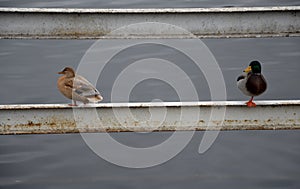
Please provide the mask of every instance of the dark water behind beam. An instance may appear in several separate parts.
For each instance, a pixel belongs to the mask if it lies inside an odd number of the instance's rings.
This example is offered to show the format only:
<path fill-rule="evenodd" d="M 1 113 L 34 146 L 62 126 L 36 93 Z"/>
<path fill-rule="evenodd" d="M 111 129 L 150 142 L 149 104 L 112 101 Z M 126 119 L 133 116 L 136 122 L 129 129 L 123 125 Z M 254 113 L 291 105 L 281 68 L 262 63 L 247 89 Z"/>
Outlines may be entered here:
<path fill-rule="evenodd" d="M 0 92 L 0 104 L 53 103 L 66 103 L 70 101 L 66 99 L 57 91 L 56 81 L 59 76 L 57 72 L 61 70 L 66 66 L 70 66 L 76 68 L 79 64 L 81 59 L 94 41 L 81 40 L 0 40 L 0 59 L 1 63 L 0 76 L 0 85 L 2 89 Z M 300 91 L 298 83 L 300 80 L 300 65 L 299 61 L 300 57 L 300 38 L 271 38 L 267 39 L 210 39 L 202 40 L 207 46 L 213 54 L 221 68 L 226 86 L 228 100 L 248 100 L 236 87 L 236 78 L 249 63 L 252 60 L 258 60 L 262 62 L 263 72 L 268 82 L 268 90 L 256 99 L 272 100 L 293 99 L 299 99 L 300 95 Z M 181 69 L 188 73 L 188 77 L 193 81 L 199 95 L 199 100 L 209 100 L 211 99 L 206 79 L 201 72 L 197 72 L 195 68 L 185 62 L 181 62 L 178 54 L 167 49 L 157 50 L 156 46 L 148 46 L 146 51 L 133 51 L 124 55 L 122 60 L 104 70 L 100 79 L 97 83 L 97 87 L 104 96 L 104 102 L 109 102 L 111 98 L 111 87 L 116 79 L 111 75 L 119 75 L 126 62 L 134 61 L 134 57 L 136 57 L 152 55 L 157 58 L 166 57 L 174 57 L 172 61 L 183 68 Z M 129 101 L 150 101 L 154 99 L 161 99 L 165 101 L 177 101 L 179 100 L 175 90 L 168 84 L 162 81 L 152 79 L 142 81 L 132 90 Z M 141 73 L 147 73 L 147 69 L 138 71 Z M 103 60 L 99 56 L 99 62 L 108 60 Z M 195 99 L 184 99 L 186 101 Z M 131 87 L 129 83 L 127 87 Z M 145 46 L 139 49 L 146 48 Z"/>
<path fill-rule="evenodd" d="M 1 136 L 0 155 L 0 184 L 1 188 L 95 188 L 221 188 L 299 188 L 300 184 L 299 166 L 300 162 L 299 153 L 299 131 L 249 131 L 243 132 L 234 131 L 230 132 L 221 132 L 211 149 L 202 155 L 196 153 L 203 133 L 197 132 L 190 144 L 176 157 L 164 164 L 155 167 L 144 169 L 131 169 L 115 166 L 101 159 L 92 152 L 81 139 L 80 135 L 45 135 Z M 113 135 L 121 140 L 149 145 L 145 137 L 140 137 L 132 133 L 118 133 Z M 169 135 L 165 133 L 151 133 L 151 141 L 160 140 Z"/>
<path fill-rule="evenodd" d="M 89 149 L 79 135 L 75 134 L 65 135 L 44 135 L 0 136 L 0 188 L 155 188 L 284 188 L 300 188 L 300 131 L 233 131 L 231 132 L 221 132 L 215 143 L 206 153 L 201 155 L 197 152 L 203 133 L 197 132 L 188 146 L 178 155 L 166 163 L 155 167 L 144 169 L 131 169 L 119 167 L 102 160 Z M 56 89 L 57 72 L 65 66 L 76 67 L 87 50 L 94 41 L 82 40 L 78 41 L 68 40 L 0 40 L 0 104 L 53 103 L 69 103 Z M 268 39 L 208 39 L 203 41 L 213 53 L 222 70 L 226 84 L 228 100 L 248 100 L 236 88 L 236 78 L 252 59 L 260 60 L 263 65 L 263 72 L 269 82 L 269 87 L 266 93 L 256 99 L 262 100 L 267 99 L 299 99 L 300 43 L 300 38 L 272 38 Z M 50 1 L 44 2 L 28 1 L 0 1 L 0 6 L 37 7 L 96 7 L 100 8 L 149 7 L 197 7 L 250 6 L 270 6 L 275 5 L 272 1 L 249 1 L 245 2 L 235 1 L 228 3 L 221 1 L 194 1 L 126 1 Z M 162 99 L 168 101 L 178 101 L 178 96 L 171 86 L 158 80 L 147 80 L 137 85 L 133 90 L 130 97 L 130 101 L 150 101 L 154 99 Z M 151 146 L 168 138 L 171 133 L 117 133 L 112 134 L 114 138 L 123 143 L 135 147 Z M 207 86 L 200 73 L 194 71 L 192 67 L 185 67 L 190 72 L 189 77 L 194 79 L 199 93 L 199 100 L 210 100 L 210 95 L 207 91 Z M 110 73 L 97 86 L 102 92 L 106 102 L 109 101 Z M 276 5 L 300 5 L 298 1 L 276 1 Z M 164 50 L 162 54 L 173 53 Z M 156 53 L 151 50 L 147 53 Z M 139 70 L 144 73 L 148 70 Z M 111 72 L 115 72 L 112 66 Z"/>

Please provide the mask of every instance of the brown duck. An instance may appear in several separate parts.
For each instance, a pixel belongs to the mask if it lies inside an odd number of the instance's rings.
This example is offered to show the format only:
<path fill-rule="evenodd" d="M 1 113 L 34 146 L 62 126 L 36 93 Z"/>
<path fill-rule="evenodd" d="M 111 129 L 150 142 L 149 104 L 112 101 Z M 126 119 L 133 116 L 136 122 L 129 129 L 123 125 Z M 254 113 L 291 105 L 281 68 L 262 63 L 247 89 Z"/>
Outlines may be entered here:
<path fill-rule="evenodd" d="M 246 69 L 244 70 L 242 75 L 237 78 L 237 85 L 240 90 L 246 95 L 251 97 L 251 99 L 246 103 L 248 107 L 255 107 L 256 105 L 253 101 L 254 96 L 256 96 L 260 95 L 267 90 L 267 83 L 264 77 L 261 72 L 261 64 L 257 61 L 252 61 Z"/>
<path fill-rule="evenodd" d="M 60 92 L 66 97 L 73 100 L 73 104 L 68 104 L 72 106 L 77 106 L 76 100 L 77 101 L 79 101 L 85 103 L 83 104 L 91 103 L 95 103 L 100 102 L 103 98 L 98 90 L 87 80 L 83 77 L 79 75 L 75 74 L 74 70 L 69 67 L 65 67 L 62 72 L 58 72 L 58 74 L 63 74 L 63 76 L 59 77 L 58 81 L 57 82 L 57 86 Z"/>

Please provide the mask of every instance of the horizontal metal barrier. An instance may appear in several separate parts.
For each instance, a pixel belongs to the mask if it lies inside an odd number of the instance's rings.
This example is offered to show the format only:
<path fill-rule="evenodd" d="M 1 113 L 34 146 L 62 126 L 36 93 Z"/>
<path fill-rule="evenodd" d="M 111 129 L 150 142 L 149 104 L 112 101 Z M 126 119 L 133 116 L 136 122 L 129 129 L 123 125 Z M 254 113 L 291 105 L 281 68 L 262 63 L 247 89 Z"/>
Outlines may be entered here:
<path fill-rule="evenodd" d="M 201 131 L 210 130 L 271 130 L 294 129 L 300 129 L 300 100 L 290 100 L 286 101 L 257 101 L 257 107 L 253 108 L 247 107 L 244 103 L 239 101 L 213 102 L 193 102 L 125 103 L 103 103 L 92 105 L 75 107 L 71 107 L 65 104 L 46 104 L 24 105 L 0 105 L 0 134 L 36 134 L 59 133 L 98 132 L 127 132 L 131 131 L 138 132 L 161 131 L 186 131 L 197 130 Z"/>
<path fill-rule="evenodd" d="M 300 6 L 291 6 L 287 7 L 254 7 L 248 8 L 244 7 L 224 8 L 179 8 L 147 9 L 77 9 L 55 8 L 0 8 L 0 38 L 43 39 L 100 39 L 121 38 L 125 39 L 132 38 L 189 38 L 194 37 L 190 34 L 174 30 L 174 26 L 182 28 L 190 32 L 195 36 L 201 38 L 217 38 L 240 37 L 269 37 L 300 36 Z M 138 26 L 135 30 L 131 30 L 130 33 L 114 33 L 116 29 L 130 25 L 144 22 L 151 23 L 165 23 L 170 25 L 162 30 L 159 24 L 148 26 L 146 24 Z"/>

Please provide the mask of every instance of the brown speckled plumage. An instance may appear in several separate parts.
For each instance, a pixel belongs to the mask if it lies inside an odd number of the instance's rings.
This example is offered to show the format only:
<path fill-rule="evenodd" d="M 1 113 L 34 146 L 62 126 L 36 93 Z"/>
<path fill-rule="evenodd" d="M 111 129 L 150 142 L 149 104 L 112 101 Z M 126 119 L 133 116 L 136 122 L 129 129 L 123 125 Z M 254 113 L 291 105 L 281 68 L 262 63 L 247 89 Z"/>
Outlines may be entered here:
<path fill-rule="evenodd" d="M 76 105 L 76 101 L 79 101 L 84 103 L 85 104 L 91 102 L 99 102 L 103 99 L 99 91 L 88 81 L 83 77 L 79 75 L 75 75 L 75 73 L 73 69 L 69 67 L 67 67 L 62 71 L 58 73 L 64 75 L 60 77 L 57 82 L 57 86 L 60 92 L 66 97 L 73 100 L 74 102 L 75 103 L 70 105 Z"/>

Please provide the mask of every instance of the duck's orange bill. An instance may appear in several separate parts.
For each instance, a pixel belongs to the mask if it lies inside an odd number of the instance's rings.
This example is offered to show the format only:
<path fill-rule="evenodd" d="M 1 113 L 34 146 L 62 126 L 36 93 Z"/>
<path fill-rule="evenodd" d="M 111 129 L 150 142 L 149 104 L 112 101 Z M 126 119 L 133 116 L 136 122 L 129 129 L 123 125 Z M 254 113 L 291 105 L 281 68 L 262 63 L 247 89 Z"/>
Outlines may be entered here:
<path fill-rule="evenodd" d="M 249 66 L 243 71 L 247 73 L 251 71 L 251 69 L 252 71 L 251 66 Z"/>

